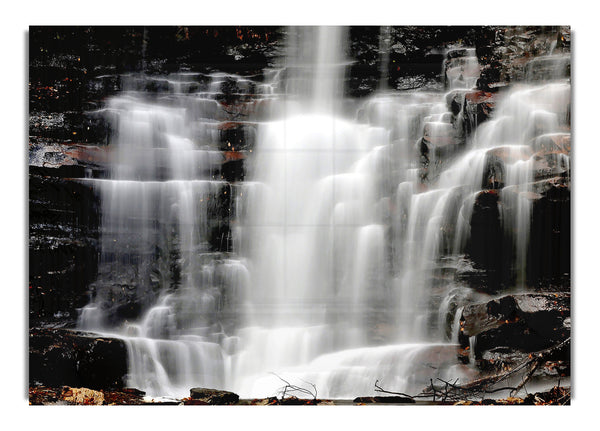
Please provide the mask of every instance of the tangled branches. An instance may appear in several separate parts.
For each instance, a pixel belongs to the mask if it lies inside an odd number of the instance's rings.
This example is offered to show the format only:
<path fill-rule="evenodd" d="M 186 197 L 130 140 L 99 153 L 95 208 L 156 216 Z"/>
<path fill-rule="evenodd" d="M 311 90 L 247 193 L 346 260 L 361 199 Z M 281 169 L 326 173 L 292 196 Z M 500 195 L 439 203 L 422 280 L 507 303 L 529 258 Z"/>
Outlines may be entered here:
<path fill-rule="evenodd" d="M 464 384 L 457 384 L 459 380 L 449 381 L 437 378 L 435 382 L 430 378 L 430 385 L 416 395 L 409 395 L 404 393 L 388 391 L 380 387 L 378 379 L 375 383 L 375 391 L 381 393 L 404 396 L 413 399 L 421 398 L 444 402 L 454 402 L 479 398 L 484 398 L 486 394 L 508 390 L 511 397 L 523 389 L 533 376 L 536 370 L 547 361 L 553 359 L 570 347 L 570 337 L 562 342 L 550 348 L 530 354 L 527 360 L 512 368 L 502 373 L 489 376 Z M 506 385 L 500 387 L 496 386 L 517 377 L 522 373 L 521 381 L 515 386 Z"/>
<path fill-rule="evenodd" d="M 290 383 L 275 373 L 271 373 L 285 383 L 285 385 L 278 389 L 277 394 L 278 398 L 283 399 L 289 396 L 290 397 L 300 395 L 309 395 L 313 400 L 317 400 L 317 390 L 316 386 L 312 383 L 301 380 L 305 383 L 312 386 L 313 390 L 307 389 Z"/>

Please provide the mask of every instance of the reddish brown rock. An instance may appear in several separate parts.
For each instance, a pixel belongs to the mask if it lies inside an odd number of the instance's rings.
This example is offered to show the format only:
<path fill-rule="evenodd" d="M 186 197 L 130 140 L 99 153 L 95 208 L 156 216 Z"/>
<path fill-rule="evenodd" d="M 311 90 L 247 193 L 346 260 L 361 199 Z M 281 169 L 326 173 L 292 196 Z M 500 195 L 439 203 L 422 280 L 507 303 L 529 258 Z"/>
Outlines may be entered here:
<path fill-rule="evenodd" d="M 533 146 L 536 151 L 547 152 L 559 152 L 564 154 L 569 155 L 571 151 L 571 133 L 555 133 L 553 134 L 546 134 L 538 137 L 534 139 Z"/>

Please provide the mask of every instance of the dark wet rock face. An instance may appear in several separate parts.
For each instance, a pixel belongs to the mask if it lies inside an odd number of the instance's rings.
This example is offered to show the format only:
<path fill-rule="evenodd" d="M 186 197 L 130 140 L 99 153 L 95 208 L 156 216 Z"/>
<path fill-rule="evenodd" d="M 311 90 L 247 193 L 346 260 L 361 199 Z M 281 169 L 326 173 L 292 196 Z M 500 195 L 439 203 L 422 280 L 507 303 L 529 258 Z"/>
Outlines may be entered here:
<path fill-rule="evenodd" d="M 31 168 L 29 179 L 29 304 L 30 325 L 35 326 L 41 323 L 59 323 L 63 325 L 73 325 L 77 318 L 77 309 L 84 306 L 89 299 L 88 290 L 90 283 L 96 278 L 99 247 L 98 242 L 98 198 L 90 186 L 74 180 L 33 174 L 35 169 Z"/>
<path fill-rule="evenodd" d="M 504 32 L 501 28 L 489 26 L 472 27 L 450 26 L 434 26 L 418 27 L 410 26 L 396 27 L 364 27 L 358 26 L 350 28 L 350 43 L 348 55 L 355 61 L 350 67 L 347 87 L 349 95 L 356 97 L 368 96 L 378 89 L 405 90 L 425 89 L 438 90 L 443 89 L 444 75 L 444 50 L 458 44 L 474 47 L 480 64 L 492 71 L 498 62 L 491 47 L 497 43 L 498 34 Z M 492 73 L 484 82 L 488 85 L 493 85 L 501 79 Z M 460 62 L 461 53 L 458 49 L 449 61 Z"/>
<path fill-rule="evenodd" d="M 127 371 L 127 352 L 123 340 L 99 337 L 93 334 L 77 331 L 57 329 L 46 329 L 32 328 L 29 334 L 29 386 L 38 386 L 59 387 L 65 385 L 95 389 L 121 389 L 125 387 L 124 380 Z"/>
<path fill-rule="evenodd" d="M 470 348 L 476 360 L 486 362 L 503 361 L 516 364 L 530 353 L 550 348 L 570 338 L 570 295 L 563 293 L 540 293 L 538 294 L 518 294 L 505 296 L 488 302 L 464 306 L 460 321 L 459 342 L 463 348 Z M 565 357 L 559 359 L 569 360 L 567 349 Z"/>
<path fill-rule="evenodd" d="M 509 288 L 515 284 L 514 268 L 506 263 L 513 261 L 516 251 L 515 237 L 507 230 L 503 220 L 509 220 L 519 211 L 518 200 L 523 190 L 517 187 L 510 187 L 500 190 L 504 182 L 505 174 L 505 163 L 509 162 L 502 148 L 487 152 L 483 183 L 484 190 L 476 196 L 470 223 L 471 231 L 466 250 L 470 264 L 458 268 L 456 279 L 481 291 L 492 293 Z M 570 287 L 570 254 L 571 226 L 570 181 L 566 176 L 548 178 L 528 184 L 528 190 L 524 196 L 531 208 L 528 246 L 526 252 L 526 283 L 533 289 L 541 291 L 568 291 Z M 528 152 L 520 155 L 513 152 L 511 158 L 526 159 L 530 153 L 529 149 Z"/>
<path fill-rule="evenodd" d="M 486 271 L 486 289 L 492 292 L 496 291 L 500 288 L 501 280 L 501 272 L 504 266 L 507 261 L 504 257 L 504 253 L 502 229 L 500 215 L 500 211 L 498 206 L 499 196 L 498 192 L 494 190 L 480 192 L 475 201 L 470 223 L 471 227 L 471 236 L 467 246 L 467 250 L 475 266 Z"/>
<path fill-rule="evenodd" d="M 571 215 L 570 188 L 565 181 L 558 179 L 551 179 L 540 183 L 537 188 L 541 193 L 541 197 L 534 202 L 532 216 L 532 226 L 530 234 L 530 245 L 528 251 L 528 259 L 527 276 L 531 285 L 538 286 L 560 286 L 561 290 L 570 289 L 571 257 Z"/>

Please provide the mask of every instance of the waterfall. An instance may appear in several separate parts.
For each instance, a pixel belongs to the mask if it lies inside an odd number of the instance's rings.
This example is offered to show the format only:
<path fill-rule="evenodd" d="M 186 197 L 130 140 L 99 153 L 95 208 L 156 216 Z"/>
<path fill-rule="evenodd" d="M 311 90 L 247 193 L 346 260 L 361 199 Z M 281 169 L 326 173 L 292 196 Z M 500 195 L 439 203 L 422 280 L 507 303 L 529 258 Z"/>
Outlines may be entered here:
<path fill-rule="evenodd" d="M 391 35 L 391 28 L 388 26 L 384 26 L 380 28 L 379 40 L 380 62 L 380 75 L 378 89 L 382 91 L 387 90 L 388 86 L 388 81 L 389 58 Z"/>
<path fill-rule="evenodd" d="M 186 84 L 183 80 L 168 97 L 150 100 L 132 84 L 132 90 L 109 101 L 106 109 L 108 118 L 113 122 L 111 178 L 90 180 L 99 192 L 102 204 L 101 241 L 102 247 L 94 299 L 82 310 L 79 326 L 86 329 L 111 333 L 124 339 L 129 351 L 129 385 L 143 389 L 150 395 L 181 396 L 189 390 L 189 385 L 210 385 L 221 387 L 226 384 L 226 347 L 235 337 L 224 334 L 223 327 L 227 324 L 222 316 L 247 287 L 247 271 L 240 259 L 233 259 L 214 251 L 215 212 L 221 212 L 218 217 L 228 219 L 228 200 L 233 188 L 214 173 L 221 160 L 216 141 L 210 139 L 212 124 L 206 121 L 212 114 L 213 100 L 202 96 L 192 97 L 176 92 Z M 138 308 L 144 311 L 140 317 L 134 317 Z M 199 136 L 205 139 L 200 143 L 194 140 Z"/>
<path fill-rule="evenodd" d="M 78 327 L 121 337 L 129 351 L 128 384 L 155 396 L 187 396 L 191 387 L 200 386 L 231 390 L 246 398 L 274 396 L 282 385 L 280 377 L 297 384 L 315 384 L 320 398 L 349 398 L 373 395 L 376 379 L 395 392 L 417 393 L 433 378 L 455 379 L 464 376 L 469 367 L 456 361 L 458 312 L 473 291 L 454 277 L 461 267 L 475 266 L 473 228 L 481 206 L 496 214 L 511 273 L 507 288 L 526 290 L 530 226 L 542 162 L 561 172 L 569 170 L 569 154 L 546 146 L 568 135 L 570 84 L 563 76 L 540 79 L 539 74 L 529 73 L 530 80 L 500 94 L 492 117 L 465 133 L 466 94 L 475 87 L 480 68 L 474 47 L 451 47 L 443 70 L 449 91 L 378 92 L 358 103 L 344 103 L 344 76 L 349 60 L 343 57 L 346 30 L 338 27 L 305 27 L 290 30 L 281 69 L 265 71 L 264 81 L 227 73 L 169 75 L 165 91 L 150 95 L 144 91 L 151 76 L 129 76 L 128 91 L 111 98 L 103 112 L 111 122 L 112 172 L 107 179 L 87 179 L 98 191 L 102 200 L 101 252 L 98 276 L 90 303 L 82 309 Z M 223 168 L 224 158 L 244 158 L 245 179 L 227 179 Z M 230 131 L 235 126 L 256 138 L 251 149 L 239 149 Z M 220 100 L 227 86 L 234 86 L 238 105 Z M 242 97 L 254 97 L 252 112 Z M 454 100 L 460 100 L 460 113 L 451 106 Z M 388 46 L 389 29 L 381 35 Z"/>

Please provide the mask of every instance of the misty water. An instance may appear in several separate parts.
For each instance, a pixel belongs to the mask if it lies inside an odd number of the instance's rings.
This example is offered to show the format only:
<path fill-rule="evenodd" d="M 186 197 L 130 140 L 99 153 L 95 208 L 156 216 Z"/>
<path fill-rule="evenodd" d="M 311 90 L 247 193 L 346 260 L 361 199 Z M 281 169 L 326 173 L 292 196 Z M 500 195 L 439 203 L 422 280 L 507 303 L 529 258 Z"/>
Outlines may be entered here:
<path fill-rule="evenodd" d="M 460 125 L 447 100 L 474 87 L 480 70 L 474 47 L 453 47 L 458 57 L 446 70 L 445 90 L 395 91 L 384 87 L 364 100 L 349 100 L 344 93 L 344 77 L 351 59 L 345 57 L 346 29 L 336 27 L 291 29 L 280 67 L 264 71 L 264 81 L 233 74 L 176 73 L 161 79 L 169 89 L 153 96 L 142 90 L 153 77 L 140 75 L 123 76 L 125 90 L 108 100 L 101 113 L 111 125 L 111 176 L 105 179 L 90 179 L 102 199 L 99 273 L 90 303 L 80 311 L 79 328 L 123 338 L 128 350 L 127 384 L 154 396 L 186 397 L 193 386 L 235 391 L 243 398 L 275 396 L 286 381 L 316 391 L 319 398 L 346 399 L 374 394 L 375 382 L 392 391 L 416 394 L 434 378 L 464 381 L 473 375 L 471 367 L 456 360 L 458 319 L 462 306 L 479 295 L 448 276 L 462 264 L 469 240 L 471 215 L 477 194 L 492 180 L 500 197 L 518 210 L 501 212 L 502 227 L 515 246 L 508 265 L 515 271 L 514 291 L 525 291 L 535 150 L 549 137 L 567 134 L 570 83 L 563 73 L 540 79 L 533 64 L 527 80 L 502 93 L 491 119 L 481 124 Z M 240 121 L 256 129 L 256 146 L 245 152 L 245 181 L 227 181 L 218 170 L 223 159 L 218 140 L 227 118 L 218 96 L 224 82 L 234 82 L 239 93 L 254 101 L 254 110 Z M 145 306 L 142 317 L 115 321 L 107 310 L 117 295 L 127 295 Z M 447 138 L 461 138 L 465 143 L 450 157 L 443 156 Z M 432 146 L 425 166 L 417 148 L 424 137 Z M 493 178 L 488 177 L 491 155 L 504 162 Z M 570 157 L 557 152 L 553 165 L 568 170 Z M 549 56 L 538 62 L 561 61 L 562 56 Z M 214 251 L 215 237 L 228 247 Z M 380 46 L 386 47 L 384 28 Z M 234 141 L 229 153 L 236 154 Z"/>

